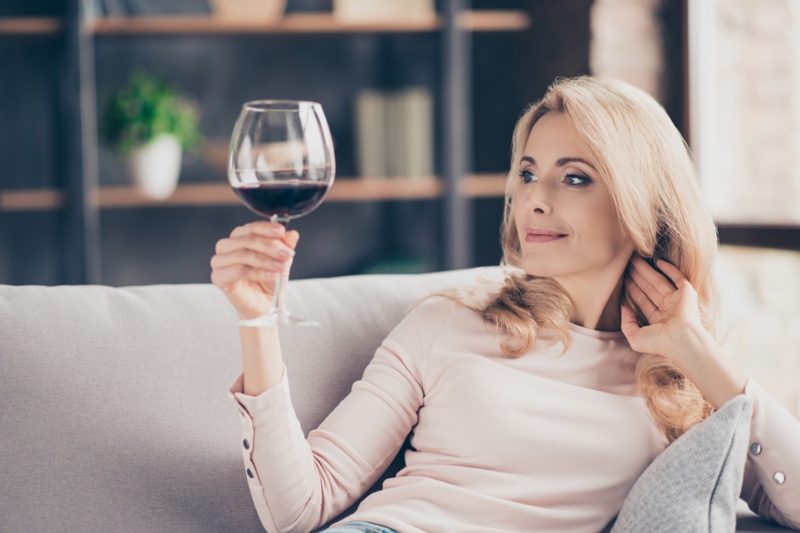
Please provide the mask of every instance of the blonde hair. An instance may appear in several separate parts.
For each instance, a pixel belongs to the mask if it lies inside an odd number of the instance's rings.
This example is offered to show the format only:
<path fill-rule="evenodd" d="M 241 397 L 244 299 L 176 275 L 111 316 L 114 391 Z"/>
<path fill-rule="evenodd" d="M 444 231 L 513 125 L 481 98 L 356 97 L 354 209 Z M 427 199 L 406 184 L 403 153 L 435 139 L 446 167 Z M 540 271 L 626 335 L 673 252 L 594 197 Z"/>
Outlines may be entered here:
<path fill-rule="evenodd" d="M 517 123 L 513 136 L 511 167 L 507 180 L 502 231 L 503 265 L 509 268 L 502 288 L 490 296 L 467 292 L 451 293 L 448 297 L 476 311 L 506 337 L 500 348 L 509 357 L 521 356 L 532 348 L 542 328 L 560 332 L 566 350 L 569 338 L 567 329 L 573 310 L 570 298 L 556 282 L 521 273 L 522 255 L 512 211 L 512 202 L 520 182 L 517 169 L 532 128 L 541 117 L 550 112 L 565 113 L 591 155 L 599 173 L 606 184 L 624 232 L 633 244 L 635 253 L 645 257 L 657 256 L 670 262 L 683 272 L 697 291 L 703 325 L 714 335 L 716 331 L 716 289 L 712 274 L 717 245 L 716 228 L 703 204 L 688 146 L 662 107 L 646 93 L 620 81 L 585 76 L 571 79 L 557 79 L 542 99 L 528 107 Z M 637 364 L 636 377 L 653 418 L 663 429 L 670 443 L 709 415 L 712 409 L 694 385 L 662 356 L 644 353 Z M 647 323 L 642 312 L 623 289 L 623 302 L 636 312 L 640 325 Z"/>

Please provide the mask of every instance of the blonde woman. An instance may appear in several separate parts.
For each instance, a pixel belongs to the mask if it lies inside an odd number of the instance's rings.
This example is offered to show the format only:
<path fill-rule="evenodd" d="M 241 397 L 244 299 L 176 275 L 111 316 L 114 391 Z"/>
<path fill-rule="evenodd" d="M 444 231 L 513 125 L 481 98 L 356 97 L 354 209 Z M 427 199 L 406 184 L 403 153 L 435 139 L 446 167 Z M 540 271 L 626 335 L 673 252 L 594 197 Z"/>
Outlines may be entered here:
<path fill-rule="evenodd" d="M 271 328 L 241 327 L 245 371 L 230 390 L 256 428 L 251 457 L 262 489 L 252 496 L 267 531 L 311 531 L 330 521 L 360 497 L 384 471 L 410 433 L 411 443 L 402 472 L 364 500 L 354 514 L 326 531 L 379 533 L 556 531 L 599 532 L 613 520 L 636 479 L 667 445 L 736 395 L 748 394 L 755 403 L 751 437 L 770 452 L 748 458 L 742 495 L 758 513 L 789 526 L 800 527 L 800 425 L 727 360 L 714 336 L 715 298 L 712 270 L 716 247 L 715 227 L 701 202 L 692 163 L 682 138 L 662 108 L 648 95 L 621 82 L 583 77 L 558 81 L 520 119 L 514 133 L 503 232 L 504 261 L 508 273 L 501 289 L 449 293 L 418 304 L 386 339 L 351 392 L 317 430 L 304 437 L 293 413 L 277 332 Z M 262 315 L 271 304 L 274 275 L 290 265 L 299 235 L 265 221 L 239 227 L 218 243 L 211 276 L 244 320 Z M 786 481 L 778 485 L 770 476 L 780 469 Z M 790 421 L 778 427 L 769 420 Z"/>

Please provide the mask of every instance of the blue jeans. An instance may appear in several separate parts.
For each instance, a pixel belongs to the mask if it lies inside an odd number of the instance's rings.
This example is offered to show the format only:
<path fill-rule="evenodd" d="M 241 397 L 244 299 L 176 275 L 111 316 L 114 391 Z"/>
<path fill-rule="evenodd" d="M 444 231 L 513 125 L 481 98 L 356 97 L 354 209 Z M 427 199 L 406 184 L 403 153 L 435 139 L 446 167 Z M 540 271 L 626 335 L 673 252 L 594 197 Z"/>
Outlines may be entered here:
<path fill-rule="evenodd" d="M 356 532 L 371 533 L 398 533 L 391 529 L 375 524 L 363 522 L 348 522 L 335 526 L 334 526 L 319 533 L 352 533 Z"/>

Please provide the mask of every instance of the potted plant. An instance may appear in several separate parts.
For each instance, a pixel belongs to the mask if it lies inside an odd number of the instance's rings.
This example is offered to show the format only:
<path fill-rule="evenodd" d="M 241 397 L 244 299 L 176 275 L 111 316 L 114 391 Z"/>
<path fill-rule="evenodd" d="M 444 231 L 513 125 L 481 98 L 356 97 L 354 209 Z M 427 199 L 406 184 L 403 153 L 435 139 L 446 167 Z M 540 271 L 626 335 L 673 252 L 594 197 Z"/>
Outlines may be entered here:
<path fill-rule="evenodd" d="M 195 103 L 159 78 L 136 69 L 130 76 L 126 85 L 115 92 L 110 99 L 103 115 L 101 133 L 106 143 L 113 148 L 118 155 L 127 159 L 133 180 L 143 195 L 153 199 L 166 199 L 174 192 L 179 178 L 183 149 L 193 148 L 200 140 L 198 107 Z"/>

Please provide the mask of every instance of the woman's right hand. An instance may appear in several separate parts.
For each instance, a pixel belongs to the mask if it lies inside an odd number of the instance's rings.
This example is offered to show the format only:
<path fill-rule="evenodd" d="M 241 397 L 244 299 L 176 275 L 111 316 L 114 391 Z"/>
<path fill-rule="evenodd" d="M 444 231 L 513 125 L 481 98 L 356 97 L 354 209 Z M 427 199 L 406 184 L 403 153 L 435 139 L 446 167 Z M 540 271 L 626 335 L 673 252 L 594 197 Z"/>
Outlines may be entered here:
<path fill-rule="evenodd" d="M 266 221 L 259 221 L 234 228 L 228 238 L 221 239 L 217 242 L 214 255 L 211 260 L 211 282 L 221 289 L 236 310 L 240 319 L 251 319 L 267 314 L 272 307 L 276 278 L 284 271 L 290 268 L 299 236 L 297 231 L 286 231 L 285 227 L 279 223 Z"/>

